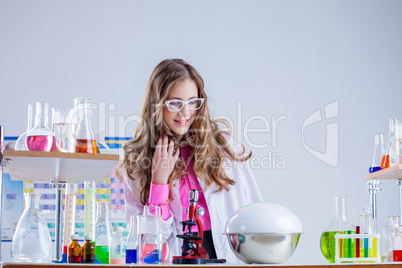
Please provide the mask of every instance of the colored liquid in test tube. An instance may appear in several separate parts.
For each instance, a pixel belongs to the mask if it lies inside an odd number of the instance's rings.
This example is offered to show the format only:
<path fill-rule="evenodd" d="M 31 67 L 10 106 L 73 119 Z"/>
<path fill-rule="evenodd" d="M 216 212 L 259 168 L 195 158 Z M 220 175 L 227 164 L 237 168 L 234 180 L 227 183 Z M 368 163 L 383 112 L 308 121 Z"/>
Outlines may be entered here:
<path fill-rule="evenodd" d="M 75 184 L 67 184 L 66 186 L 65 205 L 65 221 L 64 225 L 63 254 L 67 254 L 68 247 L 71 241 L 71 240 L 70 236 L 75 234 L 76 213 L 77 193 L 77 185 Z"/>
<path fill-rule="evenodd" d="M 95 238 L 95 201 L 96 183 L 93 181 L 85 181 L 84 184 L 84 207 L 85 211 L 84 218 L 84 235 L 90 235 Z"/>

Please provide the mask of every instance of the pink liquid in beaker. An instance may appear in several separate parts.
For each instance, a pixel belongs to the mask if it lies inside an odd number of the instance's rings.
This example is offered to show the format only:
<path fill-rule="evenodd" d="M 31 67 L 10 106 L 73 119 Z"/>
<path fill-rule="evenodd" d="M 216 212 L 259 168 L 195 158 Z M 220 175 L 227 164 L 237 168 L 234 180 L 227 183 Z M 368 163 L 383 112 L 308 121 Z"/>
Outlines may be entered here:
<path fill-rule="evenodd" d="M 46 136 L 28 136 L 26 141 L 28 149 L 31 151 L 43 151 L 48 152 L 52 151 L 55 147 L 56 143 L 55 137 L 53 136 L 48 135 Z"/>

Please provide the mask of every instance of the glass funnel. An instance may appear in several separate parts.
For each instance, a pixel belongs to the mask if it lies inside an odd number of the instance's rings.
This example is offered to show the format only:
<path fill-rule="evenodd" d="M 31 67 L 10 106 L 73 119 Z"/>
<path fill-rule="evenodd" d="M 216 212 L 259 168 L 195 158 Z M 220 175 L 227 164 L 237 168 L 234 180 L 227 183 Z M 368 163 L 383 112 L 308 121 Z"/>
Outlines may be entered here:
<path fill-rule="evenodd" d="M 69 153 L 75 152 L 76 142 L 73 133 L 73 126 L 72 121 L 73 109 L 69 107 L 57 107 L 52 109 L 52 130 L 55 134 L 56 142 L 57 149 L 62 152 L 71 152 Z"/>
<path fill-rule="evenodd" d="M 48 116 L 49 104 L 46 102 L 36 102 L 36 106 L 35 125 L 27 134 L 26 142 L 27 148 L 31 151 L 53 151 L 56 145 L 56 142 L 54 134 L 49 127 L 49 120 Z"/>
<path fill-rule="evenodd" d="M 75 152 L 80 153 L 88 153 L 99 154 L 98 149 L 93 129 L 91 120 L 92 116 L 92 112 L 90 103 L 88 98 L 76 98 L 74 101 L 74 107 L 77 114 L 77 122 L 75 132 L 76 144 L 76 148 Z"/>
<path fill-rule="evenodd" d="M 52 261 L 52 242 L 48 227 L 39 209 L 39 204 L 40 194 L 34 193 L 24 193 L 25 207 L 20 219 L 13 237 L 11 252 L 14 261 L 23 262 L 48 263 Z"/>
<path fill-rule="evenodd" d="M 333 196 L 333 213 L 332 220 L 328 227 L 321 233 L 320 244 L 321 251 L 325 258 L 331 263 L 335 263 L 335 234 L 339 233 L 342 234 L 350 234 L 354 233 L 353 229 L 348 219 L 347 214 L 346 198 L 339 196 Z M 353 257 L 355 245 L 352 243 L 352 239 L 345 239 L 347 240 L 342 247 L 339 254 L 346 254 L 339 257 Z"/>
<path fill-rule="evenodd" d="M 27 145 L 26 144 L 26 140 L 27 134 L 32 128 L 34 124 L 34 118 L 33 107 L 30 103 L 28 106 L 28 116 L 27 129 L 24 133 L 20 135 L 16 142 L 15 146 L 15 150 L 24 151 L 28 151 Z"/>

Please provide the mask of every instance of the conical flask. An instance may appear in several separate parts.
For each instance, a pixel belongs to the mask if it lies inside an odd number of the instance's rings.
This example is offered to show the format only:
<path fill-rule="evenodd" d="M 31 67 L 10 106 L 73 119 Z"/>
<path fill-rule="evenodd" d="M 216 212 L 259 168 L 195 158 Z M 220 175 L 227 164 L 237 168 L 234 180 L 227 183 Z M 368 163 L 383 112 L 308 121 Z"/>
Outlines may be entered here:
<path fill-rule="evenodd" d="M 74 101 L 74 107 L 77 114 L 77 120 L 75 132 L 76 144 L 76 148 L 75 152 L 80 153 L 88 153 L 99 154 L 93 130 L 91 119 L 92 117 L 92 112 L 88 98 L 76 98 Z"/>
<path fill-rule="evenodd" d="M 56 145 L 56 141 L 54 133 L 50 130 L 49 125 L 48 110 L 49 112 L 49 104 L 46 102 L 36 102 L 36 106 L 35 125 L 27 134 L 26 142 L 27 148 L 31 151 L 53 151 Z"/>
<path fill-rule="evenodd" d="M 382 157 L 384 153 L 384 134 L 376 133 L 374 136 L 375 145 L 373 158 L 371 167 L 369 169 L 369 173 L 372 173 L 381 170 L 381 167 Z"/>
<path fill-rule="evenodd" d="M 320 239 L 320 246 L 322 253 L 327 260 L 331 263 L 335 263 L 335 234 L 339 233 L 352 234 L 352 228 L 347 217 L 346 198 L 339 196 L 333 196 L 333 215 L 331 223 L 329 225 L 323 232 Z M 351 239 L 344 239 L 348 241 L 346 241 L 345 245 L 339 245 L 343 248 L 340 250 L 340 254 L 345 253 L 346 255 L 342 257 L 353 257 L 348 255 L 353 255 L 353 249 L 354 245 L 348 242 L 352 242 Z"/>
<path fill-rule="evenodd" d="M 24 151 L 28 151 L 27 145 L 26 144 L 26 140 L 27 134 L 32 128 L 34 124 L 34 118 L 33 107 L 30 103 L 28 106 L 28 116 L 27 129 L 24 133 L 20 135 L 16 142 L 15 146 L 15 150 Z"/>
<path fill-rule="evenodd" d="M 40 194 L 34 193 L 24 193 L 25 207 L 20 219 L 13 237 L 11 252 L 14 261 L 23 262 L 46 263 L 50 263 L 53 257 L 52 242 L 49 230 L 46 222 L 42 216 L 39 207 Z"/>

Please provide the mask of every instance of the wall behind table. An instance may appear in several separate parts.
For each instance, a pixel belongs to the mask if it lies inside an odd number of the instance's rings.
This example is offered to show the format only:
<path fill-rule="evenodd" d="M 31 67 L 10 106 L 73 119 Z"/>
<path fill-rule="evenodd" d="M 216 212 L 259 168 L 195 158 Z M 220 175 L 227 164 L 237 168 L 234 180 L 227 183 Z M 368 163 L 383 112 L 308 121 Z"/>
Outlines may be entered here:
<path fill-rule="evenodd" d="M 0 1 L 0 123 L 5 126 L 6 136 L 19 136 L 26 128 L 26 105 L 40 99 L 49 101 L 51 106 L 69 106 L 76 96 L 88 96 L 99 106 L 94 119 L 96 131 L 104 131 L 107 136 L 131 136 L 135 126 L 143 92 L 152 69 L 164 58 L 183 58 L 196 67 L 204 78 L 213 117 L 223 116 L 231 119 L 234 129 L 234 136 L 253 152 L 253 169 L 265 201 L 276 202 L 290 207 L 302 220 L 305 234 L 301 238 L 299 247 L 289 263 L 323 262 L 319 247 L 320 232 L 329 224 L 332 211 L 331 196 L 346 194 L 346 188 L 354 188 L 357 213 L 369 201 L 364 178 L 372 159 L 374 133 L 387 131 L 387 117 L 400 116 L 402 53 L 401 39 L 402 21 L 402 1 L 259 1 L 156 1 L 152 2 L 132 1 L 14 1 Z M 379 199 L 380 224 L 386 222 L 386 216 L 398 213 L 396 182 L 384 182 Z M 321 110 L 321 120 L 304 128 L 304 145 L 302 139 L 303 124 L 317 110 Z M 244 134 L 246 128 L 266 129 L 261 132 Z M 331 136 L 327 142 L 327 122 Z M 319 154 L 329 153 L 327 159 Z"/>

